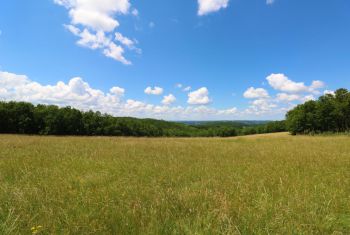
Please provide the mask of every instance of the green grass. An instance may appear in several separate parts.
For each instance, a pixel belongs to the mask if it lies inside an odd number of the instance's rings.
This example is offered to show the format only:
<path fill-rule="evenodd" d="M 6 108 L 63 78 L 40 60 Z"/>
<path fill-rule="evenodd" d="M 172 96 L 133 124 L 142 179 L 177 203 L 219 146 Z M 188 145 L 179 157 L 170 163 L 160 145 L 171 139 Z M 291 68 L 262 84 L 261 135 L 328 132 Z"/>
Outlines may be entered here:
<path fill-rule="evenodd" d="M 39 137 L 8 135 L 0 135 L 0 234 L 31 234 L 33 230 L 39 234 L 349 234 L 350 228 L 350 138 L 345 136 L 299 136 L 293 137 L 284 133 L 278 134 L 221 139 L 217 138 L 180 139 L 170 138 L 125 138 L 71 137 Z M 34 226 L 43 226 L 41 228 L 30 230 Z"/>

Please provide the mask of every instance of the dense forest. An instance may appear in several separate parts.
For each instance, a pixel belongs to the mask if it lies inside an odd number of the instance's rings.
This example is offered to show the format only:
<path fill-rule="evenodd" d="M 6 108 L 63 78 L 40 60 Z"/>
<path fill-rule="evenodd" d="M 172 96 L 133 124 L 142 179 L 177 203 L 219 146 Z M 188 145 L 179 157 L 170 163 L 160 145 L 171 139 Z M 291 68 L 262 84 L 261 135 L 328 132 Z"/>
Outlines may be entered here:
<path fill-rule="evenodd" d="M 274 122 L 268 122 L 263 124 L 231 122 L 205 122 L 193 125 L 189 124 L 150 119 L 140 119 L 128 117 L 116 117 L 98 112 L 89 111 L 85 112 L 69 107 L 60 107 L 53 105 L 34 105 L 30 103 L 22 102 L 0 102 L 0 133 L 25 134 L 54 135 L 76 135 L 99 136 L 140 136 L 159 137 L 163 136 L 168 137 L 225 137 L 263 133 L 280 132 L 286 130 L 284 121 Z"/>
<path fill-rule="evenodd" d="M 333 94 L 326 94 L 315 101 L 311 100 L 303 104 L 299 105 L 287 113 L 286 118 L 286 125 L 288 130 L 293 134 L 311 134 L 335 132 L 346 132 L 350 131 L 350 94 L 348 90 L 344 89 L 339 89 Z"/>

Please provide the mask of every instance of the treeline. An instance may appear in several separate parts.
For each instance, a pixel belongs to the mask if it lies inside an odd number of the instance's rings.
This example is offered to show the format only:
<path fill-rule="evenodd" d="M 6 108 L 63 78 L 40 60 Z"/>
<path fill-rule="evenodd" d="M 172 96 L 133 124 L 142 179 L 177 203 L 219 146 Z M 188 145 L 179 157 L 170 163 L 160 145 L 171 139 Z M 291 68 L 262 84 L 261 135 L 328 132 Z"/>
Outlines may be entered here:
<path fill-rule="evenodd" d="M 257 124 L 261 122 L 255 121 L 256 122 L 250 121 L 215 121 L 211 122 L 206 122 L 202 124 L 195 124 L 194 126 L 200 129 L 218 129 L 222 128 L 227 129 L 232 129 L 235 131 L 235 135 L 239 136 L 244 135 L 262 134 L 267 133 L 285 132 L 286 128 L 285 121 L 269 121 L 271 122 L 264 121 L 263 124 Z"/>
<path fill-rule="evenodd" d="M 269 123 L 259 125 L 244 127 L 240 130 L 240 135 L 244 135 L 261 134 L 269 133 L 286 132 L 286 126 L 285 121 L 274 121 L 272 122 L 267 122 Z"/>
<path fill-rule="evenodd" d="M 0 133 L 25 134 L 54 135 L 75 135 L 98 136 L 135 136 L 140 137 L 144 136 L 155 137 L 159 137 L 163 136 L 170 137 L 225 137 L 250 134 L 285 131 L 285 127 L 284 122 L 272 122 L 264 125 L 248 126 L 210 125 L 203 125 L 195 126 L 172 122 L 150 119 L 140 119 L 128 117 L 116 117 L 98 112 L 89 111 L 85 112 L 69 107 L 60 107 L 53 105 L 34 105 L 30 103 L 22 102 L 0 102 Z"/>
<path fill-rule="evenodd" d="M 286 118 L 286 125 L 288 130 L 293 134 L 314 134 L 330 132 L 346 132 L 350 131 L 350 92 L 346 89 L 339 89 L 333 94 L 327 94 L 321 97 L 316 101 L 307 101 L 306 103 L 299 105 L 287 113 Z"/>

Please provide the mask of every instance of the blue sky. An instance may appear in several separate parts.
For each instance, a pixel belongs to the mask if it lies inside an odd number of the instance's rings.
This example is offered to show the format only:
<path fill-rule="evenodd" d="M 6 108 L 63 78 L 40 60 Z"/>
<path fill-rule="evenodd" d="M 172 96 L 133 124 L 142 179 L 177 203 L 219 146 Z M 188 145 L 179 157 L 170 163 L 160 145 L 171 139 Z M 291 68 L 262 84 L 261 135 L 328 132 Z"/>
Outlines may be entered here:
<path fill-rule="evenodd" d="M 277 0 L 273 1 L 259 0 L 155 0 L 151 1 L 131 0 L 13 0 L 0 2 L 0 100 L 21 100 L 37 103 L 68 105 L 84 110 L 91 109 L 122 116 L 150 117 L 172 120 L 282 119 L 289 108 L 341 87 L 350 88 L 350 2 L 346 0 Z"/>

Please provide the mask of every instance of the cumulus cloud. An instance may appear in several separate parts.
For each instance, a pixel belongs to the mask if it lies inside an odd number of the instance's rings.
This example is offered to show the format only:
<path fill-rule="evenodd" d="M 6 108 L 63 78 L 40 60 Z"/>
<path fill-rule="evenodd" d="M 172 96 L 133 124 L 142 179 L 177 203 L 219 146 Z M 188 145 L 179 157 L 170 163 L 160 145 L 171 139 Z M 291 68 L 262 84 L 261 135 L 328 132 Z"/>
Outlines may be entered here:
<path fill-rule="evenodd" d="M 311 85 L 306 87 L 305 83 L 301 82 L 295 82 L 289 79 L 286 75 L 282 74 L 271 74 L 266 78 L 270 86 L 277 90 L 289 93 L 301 93 L 306 92 L 319 93 L 318 90 L 324 86 L 324 83 L 321 81 L 313 81 Z"/>
<path fill-rule="evenodd" d="M 268 111 L 273 108 L 277 107 L 277 105 L 273 103 L 266 99 L 257 99 L 252 102 L 252 106 L 264 111 Z"/>
<path fill-rule="evenodd" d="M 278 101 L 285 102 L 289 102 L 296 101 L 301 99 L 301 96 L 297 94 L 292 94 L 282 93 L 278 93 L 276 98 L 277 98 Z"/>
<path fill-rule="evenodd" d="M 230 0 L 197 0 L 198 4 L 198 10 L 197 14 L 200 16 L 215 12 L 228 7 L 229 1 Z M 275 3 L 275 0 L 265 0 L 267 5 L 271 5 Z"/>
<path fill-rule="evenodd" d="M 245 91 L 243 95 L 244 97 L 249 99 L 262 98 L 268 98 L 269 96 L 268 92 L 265 89 L 261 88 L 257 88 L 251 87 L 249 88 Z"/>
<path fill-rule="evenodd" d="M 299 82 L 299 83 L 293 81 L 289 79 L 288 78 L 288 77 L 283 74 L 272 74 L 267 77 L 268 82 L 274 89 L 286 92 L 296 93 L 300 92 L 304 92 L 308 91 L 308 89 L 303 82 Z"/>
<path fill-rule="evenodd" d="M 144 91 L 145 94 L 152 95 L 161 95 L 163 92 L 163 88 L 155 86 L 154 88 L 153 88 L 149 86 L 150 87 L 147 87 Z"/>
<path fill-rule="evenodd" d="M 244 113 L 248 115 L 260 116 L 261 115 L 273 113 L 273 111 L 279 111 L 279 109 L 274 110 L 272 109 L 277 108 L 276 104 L 267 99 L 257 99 L 251 102 L 250 101 L 250 106 L 246 109 L 245 109 Z"/>
<path fill-rule="evenodd" d="M 215 12 L 221 9 L 229 7 L 228 6 L 229 0 L 198 0 L 198 15 L 202 16 L 210 13 Z"/>
<path fill-rule="evenodd" d="M 210 103 L 209 92 L 207 88 L 205 87 L 203 87 L 195 91 L 189 93 L 188 96 L 188 104 L 195 105 L 205 105 Z"/>
<path fill-rule="evenodd" d="M 130 5 L 129 0 L 101 0 L 97 1 L 93 0 L 54 0 L 55 3 L 63 6 L 67 8 L 73 24 L 86 26 L 97 31 L 102 30 L 107 32 L 112 31 L 119 26 L 119 23 L 114 17 L 115 14 L 127 14 L 131 4 Z"/>
<path fill-rule="evenodd" d="M 270 86 L 274 89 L 280 92 L 271 98 L 269 94 L 266 89 L 260 88 L 249 87 L 244 93 L 244 97 L 250 99 L 254 100 L 250 102 L 250 106 L 242 113 L 249 115 L 254 115 L 258 116 L 265 115 L 280 115 L 295 107 L 299 103 L 305 102 L 311 100 L 315 100 L 317 96 L 321 94 L 319 90 L 325 86 L 324 82 L 317 80 L 312 81 L 311 85 L 307 86 L 304 82 L 297 82 L 293 81 L 283 74 L 271 74 L 266 78 Z"/>
<path fill-rule="evenodd" d="M 331 90 L 326 90 L 322 93 L 325 95 L 330 94 L 331 95 L 335 95 L 335 91 Z"/>
<path fill-rule="evenodd" d="M 122 47 L 117 45 L 113 43 L 111 43 L 108 47 L 103 50 L 103 54 L 106 56 L 121 62 L 126 65 L 130 65 L 132 63 L 129 60 L 125 59 L 124 55 L 123 57 L 124 49 Z"/>
<path fill-rule="evenodd" d="M 125 90 L 124 88 L 117 87 L 113 87 L 110 89 L 110 93 L 119 96 L 117 97 L 121 97 L 124 96 Z"/>
<path fill-rule="evenodd" d="M 23 85 L 29 82 L 27 76 L 23 75 L 18 75 L 11 73 L 5 72 L 1 72 L 0 70 L 0 87 L 4 89 L 5 90 L 14 88 L 14 87 Z"/>
<path fill-rule="evenodd" d="M 83 29 L 82 31 L 78 28 L 72 25 L 65 25 L 66 29 L 70 31 L 72 33 L 80 38 L 77 42 L 78 45 L 92 49 L 92 50 L 101 49 L 104 55 L 108 57 L 112 58 L 127 65 L 131 64 L 131 62 L 129 61 L 123 56 L 124 50 L 122 47 L 113 42 L 110 38 L 106 37 L 105 33 L 103 31 L 99 31 L 95 33 L 91 33 L 88 29 Z"/>
<path fill-rule="evenodd" d="M 295 94 L 282 93 L 278 93 L 276 97 L 276 101 L 281 102 L 290 103 L 296 101 L 301 102 L 305 102 L 310 100 L 314 100 L 316 99 L 314 95 L 312 94 L 305 95 Z"/>
<path fill-rule="evenodd" d="M 311 90 L 315 90 L 323 88 L 325 85 L 325 83 L 321 81 L 317 80 L 315 81 L 313 81 L 310 87 Z"/>
<path fill-rule="evenodd" d="M 303 102 L 309 101 L 312 100 L 316 100 L 316 97 L 315 96 L 311 94 L 312 95 L 307 95 L 303 98 Z"/>
<path fill-rule="evenodd" d="M 160 105 L 155 105 L 132 99 L 124 99 L 126 90 L 118 86 L 113 86 L 106 92 L 93 88 L 85 81 L 79 77 L 75 77 L 66 82 L 60 81 L 53 85 L 44 85 L 31 80 L 26 75 L 19 75 L 12 73 L 0 71 L 0 100 L 6 100 L 25 101 L 34 103 L 53 104 L 61 106 L 71 106 L 83 110 L 93 110 L 111 114 L 117 116 L 128 116 L 158 118 L 172 120 L 177 120 L 228 119 L 243 119 L 249 117 L 273 117 L 273 115 L 282 115 L 297 103 L 316 99 L 313 93 L 294 93 L 282 92 L 277 94 L 276 97 L 270 97 L 264 92 L 258 90 L 258 88 L 253 88 L 247 97 L 252 97 L 248 108 L 240 110 L 234 107 L 226 109 L 217 109 L 206 106 L 210 101 L 208 88 L 204 87 L 189 93 L 187 102 L 191 105 L 187 107 L 179 106 L 170 106 L 176 101 L 176 97 L 171 94 L 164 96 Z M 163 89 L 159 87 L 148 87 L 144 91 L 149 94 L 163 94 Z M 313 87 L 320 87 L 322 83 L 313 83 Z M 325 91 L 326 94 L 333 91 Z"/>
<path fill-rule="evenodd" d="M 99 31 L 94 34 L 92 33 L 87 29 L 82 30 L 82 31 L 78 28 L 72 25 L 65 25 L 66 29 L 67 29 L 72 33 L 75 35 L 80 37 L 80 38 L 77 42 L 78 45 L 92 49 L 105 48 L 109 47 L 111 43 L 112 43 L 110 39 L 106 37 L 104 32 L 103 31 Z"/>
<path fill-rule="evenodd" d="M 120 99 L 124 94 L 125 90 L 119 87 L 114 87 L 110 89 L 110 93 L 105 94 L 105 93 L 99 90 L 91 88 L 82 78 L 78 77 L 72 78 L 67 84 L 61 81 L 54 85 L 42 85 L 39 83 L 32 81 L 25 75 L 18 75 L 6 72 L 0 72 L 0 85 L 4 90 L 0 99 L 8 100 L 23 101 L 38 103 L 65 105 L 69 105 L 83 109 L 93 108 L 97 106 L 106 111 L 110 105 L 119 103 Z"/>
<path fill-rule="evenodd" d="M 117 116 L 130 116 L 146 118 L 155 118 L 173 120 L 199 120 L 222 119 L 231 119 L 239 117 L 240 113 L 236 108 L 222 109 L 211 108 L 202 105 L 185 107 L 179 106 L 173 107 L 166 105 L 176 98 L 169 95 L 166 100 L 165 105 L 157 105 L 149 104 L 136 100 L 130 99 L 124 100 L 125 90 L 117 86 L 112 87 L 107 93 L 100 90 L 92 88 L 86 81 L 79 77 L 72 78 L 67 83 L 60 81 L 53 85 L 44 85 L 31 80 L 26 75 L 19 75 L 12 73 L 0 71 L 0 100 L 7 101 L 24 101 L 34 103 L 49 104 L 53 104 L 61 106 L 71 106 L 83 110 L 92 110 L 110 114 Z"/>
<path fill-rule="evenodd" d="M 55 3 L 65 7 L 68 10 L 71 21 L 69 25 L 64 25 L 68 30 L 76 36 L 80 38 L 77 42 L 77 44 L 94 50 L 99 48 L 103 53 L 104 55 L 127 65 L 132 63 L 124 57 L 125 51 L 123 47 L 130 49 L 136 49 L 135 42 L 124 36 L 119 32 L 115 32 L 115 39 L 112 38 L 112 34 L 119 26 L 119 21 L 114 17 L 118 14 L 128 14 L 131 5 L 129 0 L 101 0 L 97 1 L 93 0 L 54 0 Z"/>
<path fill-rule="evenodd" d="M 166 105 L 170 105 L 176 101 L 176 98 L 173 94 L 169 94 L 169 95 L 163 97 L 162 104 Z"/>
<path fill-rule="evenodd" d="M 271 74 L 266 78 L 270 86 L 274 89 L 280 92 L 273 97 L 270 96 L 266 89 L 260 88 L 249 87 L 244 93 L 244 97 L 250 99 L 254 100 L 250 102 L 250 106 L 243 112 L 249 115 L 263 115 L 282 114 L 293 108 L 297 104 L 303 102 L 316 99 L 315 95 L 319 95 L 320 91 L 319 90 L 325 86 L 324 82 L 318 80 L 312 81 L 311 85 L 307 86 L 304 82 L 297 82 L 293 81 L 283 74 Z"/>

